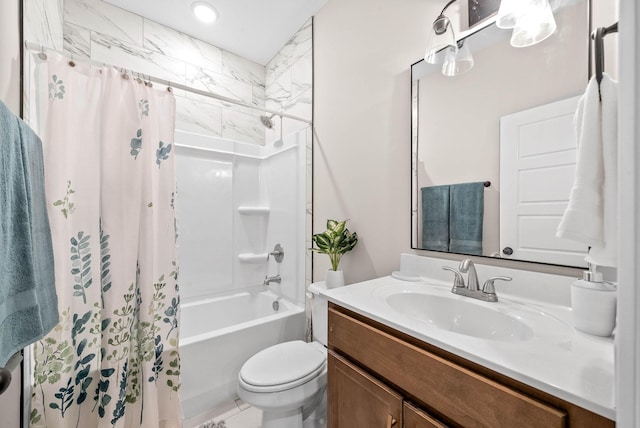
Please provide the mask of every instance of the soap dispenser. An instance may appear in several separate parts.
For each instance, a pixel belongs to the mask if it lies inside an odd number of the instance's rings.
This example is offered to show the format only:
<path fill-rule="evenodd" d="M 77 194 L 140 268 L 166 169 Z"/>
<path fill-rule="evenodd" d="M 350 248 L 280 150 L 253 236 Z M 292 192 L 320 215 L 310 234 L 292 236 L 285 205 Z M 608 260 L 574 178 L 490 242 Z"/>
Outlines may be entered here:
<path fill-rule="evenodd" d="M 602 272 L 597 272 L 595 265 L 589 264 L 589 270 L 583 272 L 583 278 L 575 281 L 571 284 L 571 298 L 573 318 L 573 323 L 575 328 L 589 334 L 600 336 L 610 336 L 615 328 L 616 312 L 616 304 L 617 288 L 615 284 L 603 280 Z"/>

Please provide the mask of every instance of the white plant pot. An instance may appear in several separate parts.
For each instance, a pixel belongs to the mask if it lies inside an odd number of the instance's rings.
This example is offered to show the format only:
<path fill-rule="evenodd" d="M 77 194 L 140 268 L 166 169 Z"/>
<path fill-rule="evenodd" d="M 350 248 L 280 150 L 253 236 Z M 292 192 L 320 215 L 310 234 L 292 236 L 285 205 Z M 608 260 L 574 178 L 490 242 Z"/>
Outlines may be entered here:
<path fill-rule="evenodd" d="M 327 288 L 331 289 L 340 287 L 344 286 L 344 276 L 342 270 L 335 271 L 331 269 L 327 270 L 326 282 Z"/>
<path fill-rule="evenodd" d="M 577 281 L 571 285 L 571 295 L 573 322 L 575 328 L 586 333 L 599 336 L 610 336 L 615 328 L 616 316 L 616 287 L 605 283 L 596 284 L 584 281 Z"/>

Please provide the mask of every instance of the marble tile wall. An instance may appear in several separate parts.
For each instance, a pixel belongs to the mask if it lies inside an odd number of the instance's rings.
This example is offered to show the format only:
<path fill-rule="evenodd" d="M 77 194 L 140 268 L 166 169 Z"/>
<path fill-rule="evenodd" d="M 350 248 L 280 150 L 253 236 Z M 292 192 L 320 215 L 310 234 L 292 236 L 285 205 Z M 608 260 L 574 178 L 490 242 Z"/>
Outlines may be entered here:
<path fill-rule="evenodd" d="M 229 52 L 99 0 L 25 0 L 25 40 L 66 52 L 76 57 L 87 58 L 107 64 L 124 67 L 131 70 L 211 92 L 259 107 L 264 107 L 266 102 L 265 67 Z M 258 144 L 265 144 L 265 129 L 258 118 L 263 111 L 239 107 L 195 94 L 176 91 L 177 111 L 176 128 L 234 140 Z"/>
<path fill-rule="evenodd" d="M 23 0 L 25 9 L 25 39 L 30 42 L 64 51 L 75 57 L 86 58 L 132 70 L 212 92 L 259 107 L 280 111 L 312 120 L 312 18 L 307 22 L 268 63 L 266 67 L 100 0 Z M 268 144 L 278 140 L 281 130 L 286 135 L 307 128 L 307 202 L 307 248 L 311 248 L 312 188 L 312 133 L 308 124 L 288 119 L 277 121 L 274 129 L 268 130 L 259 122 L 262 111 L 238 106 L 195 94 L 176 91 L 177 118 L 176 125 L 178 129 L 240 141 L 258 144 Z M 311 283 L 311 253 L 307 252 L 306 283 Z"/>
<path fill-rule="evenodd" d="M 312 19 L 309 19 L 301 28 L 269 62 L 266 67 L 265 107 L 271 110 L 280 111 L 306 119 L 312 120 L 312 105 L 313 101 L 312 92 L 313 73 L 312 34 Z M 266 131 L 266 145 L 280 138 L 280 126 L 284 135 L 306 129 L 306 145 L 307 149 L 306 172 L 306 248 L 311 248 L 312 224 L 312 142 L 313 134 L 310 126 L 302 122 L 286 119 L 281 122 L 276 120 L 274 129 Z M 311 284 L 312 260 L 312 252 L 308 250 L 306 256 L 306 285 Z"/>

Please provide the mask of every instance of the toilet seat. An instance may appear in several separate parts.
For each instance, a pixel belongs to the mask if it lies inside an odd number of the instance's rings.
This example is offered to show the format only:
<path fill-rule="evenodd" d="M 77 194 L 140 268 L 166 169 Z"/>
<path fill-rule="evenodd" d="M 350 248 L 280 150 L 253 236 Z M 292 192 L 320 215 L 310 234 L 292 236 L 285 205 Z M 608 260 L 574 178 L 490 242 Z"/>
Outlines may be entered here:
<path fill-rule="evenodd" d="M 326 368 L 326 355 L 314 345 L 298 340 L 296 341 L 286 342 L 275 345 L 259 352 L 249 359 L 241 368 L 239 378 L 242 387 L 251 392 L 279 392 L 294 388 L 303 384 L 316 377 Z"/>

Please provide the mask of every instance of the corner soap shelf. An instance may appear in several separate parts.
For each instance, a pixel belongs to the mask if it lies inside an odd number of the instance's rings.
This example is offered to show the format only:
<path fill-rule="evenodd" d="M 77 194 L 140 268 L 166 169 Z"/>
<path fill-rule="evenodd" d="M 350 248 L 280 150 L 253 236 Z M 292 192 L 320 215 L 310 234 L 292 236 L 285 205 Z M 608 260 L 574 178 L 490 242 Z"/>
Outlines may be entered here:
<path fill-rule="evenodd" d="M 268 215 L 270 211 L 270 208 L 266 206 L 239 206 L 238 209 L 239 214 L 246 215 L 255 215 L 253 216 L 262 215 Z"/>
<path fill-rule="evenodd" d="M 254 264 L 263 263 L 267 261 L 268 255 L 267 253 L 241 253 L 237 255 L 238 260 L 242 263 L 249 263 Z"/>

